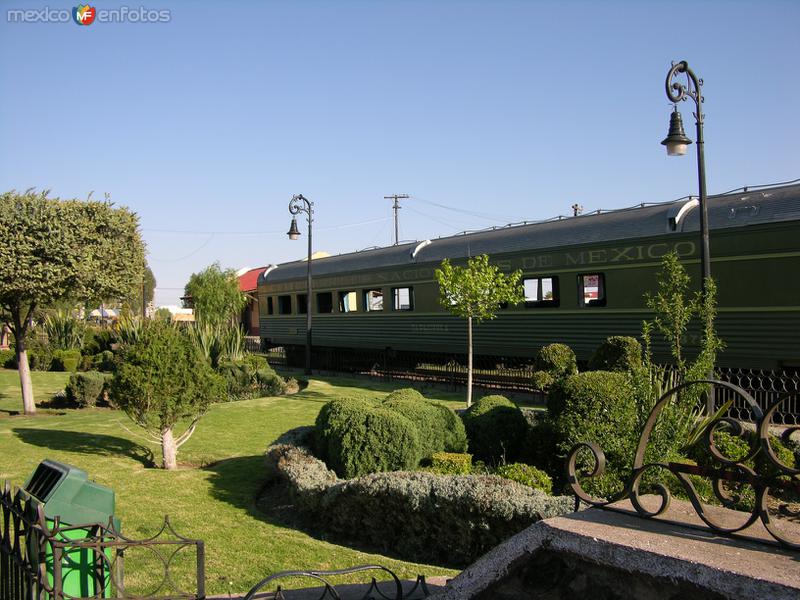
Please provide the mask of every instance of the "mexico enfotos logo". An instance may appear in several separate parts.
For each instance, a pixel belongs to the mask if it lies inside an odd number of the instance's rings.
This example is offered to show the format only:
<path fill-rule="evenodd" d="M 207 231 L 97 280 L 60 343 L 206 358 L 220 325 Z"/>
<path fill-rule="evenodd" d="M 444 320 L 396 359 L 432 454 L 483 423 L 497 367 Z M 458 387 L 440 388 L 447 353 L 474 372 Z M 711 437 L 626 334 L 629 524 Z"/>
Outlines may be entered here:
<path fill-rule="evenodd" d="M 7 9 L 7 22 L 12 23 L 67 23 L 72 22 L 80 26 L 88 26 L 94 23 L 165 23 L 171 21 L 171 11 L 167 9 L 152 9 L 141 6 L 137 7 L 124 6 L 112 9 L 99 9 L 88 4 L 79 4 L 71 9 L 45 7 L 37 9 Z"/>

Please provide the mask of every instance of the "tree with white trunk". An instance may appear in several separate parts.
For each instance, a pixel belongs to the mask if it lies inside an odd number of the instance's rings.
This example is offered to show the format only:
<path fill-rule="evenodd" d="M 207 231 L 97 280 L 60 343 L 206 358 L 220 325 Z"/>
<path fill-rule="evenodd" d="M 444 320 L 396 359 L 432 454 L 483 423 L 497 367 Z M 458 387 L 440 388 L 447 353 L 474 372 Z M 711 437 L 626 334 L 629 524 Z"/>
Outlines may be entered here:
<path fill-rule="evenodd" d="M 0 195 L 0 310 L 7 315 L 14 340 L 22 394 L 24 413 L 30 416 L 36 412 L 28 358 L 27 343 L 38 311 L 66 299 L 89 301 L 128 296 L 141 281 L 144 267 L 144 246 L 139 232 L 137 215 L 124 207 L 116 207 L 108 201 L 91 201 L 50 199 L 47 192 L 29 190 L 23 193 L 11 191 Z"/>
<path fill-rule="evenodd" d="M 145 430 L 148 439 L 162 446 L 163 469 L 177 469 L 177 451 L 193 434 L 199 421 L 213 401 L 225 397 L 225 384 L 221 377 L 215 373 L 205 358 L 186 333 L 175 325 L 160 321 L 151 321 L 144 324 L 136 339 L 121 348 L 121 362 L 112 380 L 110 392 L 110 400 L 123 410 L 134 422 Z"/>

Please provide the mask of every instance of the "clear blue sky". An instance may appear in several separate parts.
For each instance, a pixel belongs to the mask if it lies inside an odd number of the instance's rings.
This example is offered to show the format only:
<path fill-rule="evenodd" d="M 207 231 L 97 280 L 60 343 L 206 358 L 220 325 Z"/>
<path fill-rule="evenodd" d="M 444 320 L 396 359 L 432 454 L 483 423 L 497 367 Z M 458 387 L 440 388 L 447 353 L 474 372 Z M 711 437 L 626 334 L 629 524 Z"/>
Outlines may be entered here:
<path fill-rule="evenodd" d="M 589 210 L 671 199 L 697 192 L 695 155 L 669 159 L 659 143 L 666 133 L 670 111 L 663 84 L 671 60 L 685 59 L 705 81 L 708 191 L 800 178 L 800 1 L 706 2 L 322 2 L 128 2 L 127 7 L 171 10 L 171 22 L 156 24 L 7 23 L 7 9 L 74 6 L 57 0 L 2 0 L 0 19 L 0 189 L 50 188 L 53 196 L 102 198 L 104 191 L 139 214 L 151 264 L 158 281 L 157 304 L 176 302 L 190 274 L 217 260 L 227 267 L 257 266 L 304 257 L 306 244 L 287 240 L 291 194 L 302 193 L 316 202 L 315 249 L 336 253 L 392 243 L 389 193 L 411 194 L 401 211 L 401 239 L 423 239 L 466 229 L 567 214 L 575 201 Z M 689 102 L 681 105 L 689 135 L 695 137 Z M 119 1 L 92 5 L 99 9 L 119 7 Z M 431 201 L 472 213 L 442 209 Z"/>

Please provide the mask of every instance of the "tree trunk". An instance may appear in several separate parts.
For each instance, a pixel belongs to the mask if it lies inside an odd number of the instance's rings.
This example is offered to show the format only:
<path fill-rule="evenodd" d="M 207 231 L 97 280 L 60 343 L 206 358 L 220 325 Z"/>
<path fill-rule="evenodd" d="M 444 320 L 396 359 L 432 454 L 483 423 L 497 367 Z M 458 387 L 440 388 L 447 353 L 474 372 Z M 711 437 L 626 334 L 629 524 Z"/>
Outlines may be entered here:
<path fill-rule="evenodd" d="M 468 325 L 468 366 L 467 389 L 467 400 L 466 404 L 468 409 L 472 403 L 473 369 L 473 352 L 472 329 L 472 318 L 470 315 L 467 319 Z"/>
<path fill-rule="evenodd" d="M 23 342 L 16 340 L 18 370 L 20 381 L 23 403 L 24 415 L 36 415 L 36 409 L 33 392 L 31 376 L 27 352 Z"/>
<path fill-rule="evenodd" d="M 175 470 L 177 467 L 176 454 L 177 456 L 177 446 L 173 434 L 172 428 L 168 428 L 161 432 L 162 457 L 163 461 L 162 465 L 165 470 Z"/>

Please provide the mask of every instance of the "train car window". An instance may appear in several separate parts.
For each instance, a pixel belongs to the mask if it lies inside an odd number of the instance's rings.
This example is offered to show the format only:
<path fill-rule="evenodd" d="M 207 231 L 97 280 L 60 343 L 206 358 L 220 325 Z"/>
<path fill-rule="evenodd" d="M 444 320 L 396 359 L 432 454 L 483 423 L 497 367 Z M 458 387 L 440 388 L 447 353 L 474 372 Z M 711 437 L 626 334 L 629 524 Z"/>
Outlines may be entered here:
<path fill-rule="evenodd" d="M 597 306 L 606 306 L 606 294 L 604 280 L 604 274 L 600 273 L 593 273 L 591 274 L 582 274 L 578 276 L 579 295 L 578 299 L 580 307 Z"/>
<path fill-rule="evenodd" d="M 559 296 L 559 286 L 557 277 L 524 278 L 523 283 L 525 302 L 525 307 L 557 307 L 560 301 Z"/>
<path fill-rule="evenodd" d="M 413 310 L 413 288 L 407 287 L 401 288 L 393 288 L 393 309 L 399 311 L 409 311 Z"/>
<path fill-rule="evenodd" d="M 383 291 L 379 289 L 364 290 L 364 307 L 367 312 L 378 311 L 383 311 Z"/>
<path fill-rule="evenodd" d="M 344 291 L 338 293 L 339 312 L 346 313 L 353 312 L 357 312 L 357 295 L 355 291 Z"/>
<path fill-rule="evenodd" d="M 273 299 L 272 297 L 268 297 L 267 300 L 267 309 L 268 315 L 270 315 L 274 314 Z"/>
<path fill-rule="evenodd" d="M 332 292 L 323 292 L 321 293 L 317 293 L 317 313 L 333 313 L 333 296 Z"/>
<path fill-rule="evenodd" d="M 307 314 L 307 294 L 297 294 L 297 302 L 298 314 Z"/>
<path fill-rule="evenodd" d="M 278 314 L 284 315 L 287 314 L 291 314 L 291 296 L 287 295 L 278 296 Z"/>

